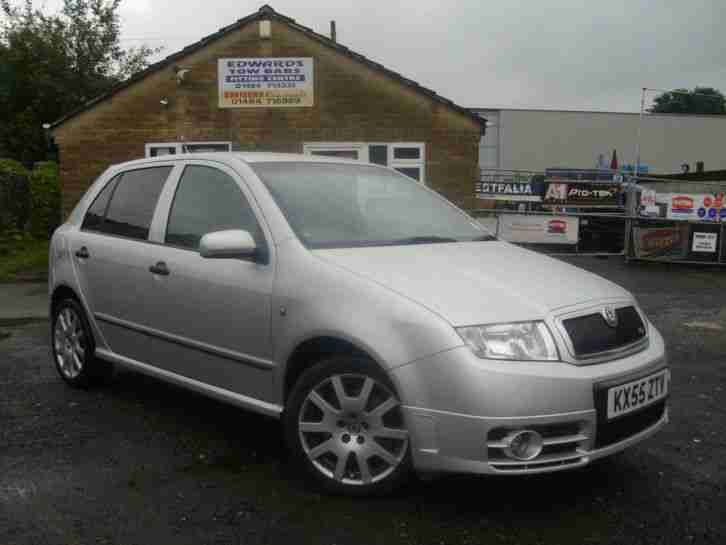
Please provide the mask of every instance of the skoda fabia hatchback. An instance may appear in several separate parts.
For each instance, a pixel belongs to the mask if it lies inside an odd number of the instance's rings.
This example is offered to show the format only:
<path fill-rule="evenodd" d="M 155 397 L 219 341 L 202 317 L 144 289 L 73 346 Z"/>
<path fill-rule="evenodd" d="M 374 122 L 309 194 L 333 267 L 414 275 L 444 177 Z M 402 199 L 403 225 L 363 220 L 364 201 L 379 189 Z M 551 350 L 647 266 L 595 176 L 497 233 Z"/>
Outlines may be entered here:
<path fill-rule="evenodd" d="M 391 169 L 349 161 L 296 155 L 221 153 L 148 159 L 112 166 L 95 182 L 51 241 L 52 357 L 61 377 L 72 386 L 88 386 L 116 364 L 282 420 L 288 448 L 305 472 L 327 490 L 357 494 L 381 492 L 398 484 L 413 471 L 519 475 L 577 468 L 645 439 L 666 424 L 669 378 L 663 340 L 630 293 L 607 280 L 561 262 L 495 239 L 475 220 L 421 184 Z"/>

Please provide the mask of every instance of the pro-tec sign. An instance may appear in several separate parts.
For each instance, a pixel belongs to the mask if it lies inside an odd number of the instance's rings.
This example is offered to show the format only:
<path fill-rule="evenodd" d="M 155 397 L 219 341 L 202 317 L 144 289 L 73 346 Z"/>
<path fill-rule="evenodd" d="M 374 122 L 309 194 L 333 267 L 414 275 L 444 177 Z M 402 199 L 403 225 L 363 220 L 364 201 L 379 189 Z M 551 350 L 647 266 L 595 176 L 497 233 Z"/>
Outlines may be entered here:
<path fill-rule="evenodd" d="M 313 58 L 224 58 L 218 60 L 218 87 L 220 108 L 308 107 L 314 105 L 314 75 Z"/>

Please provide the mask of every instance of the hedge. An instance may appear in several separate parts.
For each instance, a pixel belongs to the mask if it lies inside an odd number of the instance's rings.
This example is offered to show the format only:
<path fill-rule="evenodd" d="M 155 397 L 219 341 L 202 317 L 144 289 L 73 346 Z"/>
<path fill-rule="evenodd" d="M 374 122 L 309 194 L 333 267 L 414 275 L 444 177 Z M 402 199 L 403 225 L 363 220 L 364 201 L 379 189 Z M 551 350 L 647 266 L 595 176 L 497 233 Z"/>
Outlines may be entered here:
<path fill-rule="evenodd" d="M 29 182 L 30 173 L 19 162 L 9 159 L 0 159 L 0 231 L 13 230 L 24 230 L 28 227 L 31 208 L 31 200 Z"/>
<path fill-rule="evenodd" d="M 47 239 L 60 222 L 61 216 L 60 208 L 61 204 L 57 165 L 53 162 L 38 162 L 31 173 L 21 163 L 8 159 L 0 159 L 0 234 L 21 233 L 40 239 Z"/>
<path fill-rule="evenodd" d="M 32 207 L 30 217 L 30 231 L 33 236 L 40 239 L 48 238 L 60 223 L 61 215 L 61 198 L 58 180 L 58 168 L 56 162 L 37 162 L 30 176 L 30 190 Z"/>

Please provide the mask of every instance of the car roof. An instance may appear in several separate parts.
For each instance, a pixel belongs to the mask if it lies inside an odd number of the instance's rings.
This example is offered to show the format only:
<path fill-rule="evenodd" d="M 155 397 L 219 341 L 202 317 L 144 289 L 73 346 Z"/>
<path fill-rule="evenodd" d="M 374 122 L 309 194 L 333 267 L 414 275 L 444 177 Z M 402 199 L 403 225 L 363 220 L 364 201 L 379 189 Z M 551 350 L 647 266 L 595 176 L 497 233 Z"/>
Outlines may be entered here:
<path fill-rule="evenodd" d="M 143 158 L 113 165 L 114 170 L 162 162 L 171 162 L 187 160 L 203 160 L 221 162 L 239 161 L 249 164 L 268 162 L 296 162 L 319 163 L 352 164 L 361 165 L 361 161 L 336 157 L 317 156 L 289 153 L 259 152 L 210 152 L 208 153 L 198 153 L 174 155 L 165 155 L 152 158 Z"/>

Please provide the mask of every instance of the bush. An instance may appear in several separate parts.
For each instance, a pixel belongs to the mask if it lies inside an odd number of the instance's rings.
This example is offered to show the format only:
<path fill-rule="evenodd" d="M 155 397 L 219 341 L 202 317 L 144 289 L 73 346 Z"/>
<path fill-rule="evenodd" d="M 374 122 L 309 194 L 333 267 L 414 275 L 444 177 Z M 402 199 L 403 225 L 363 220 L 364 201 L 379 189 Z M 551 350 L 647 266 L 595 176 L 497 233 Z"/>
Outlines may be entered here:
<path fill-rule="evenodd" d="M 29 222 L 31 207 L 31 200 L 29 179 L 31 174 L 18 162 L 8 159 L 0 159 L 0 232 L 10 229 L 25 230 Z"/>
<path fill-rule="evenodd" d="M 33 236 L 39 239 L 47 239 L 60 223 L 61 215 L 61 197 L 58 182 L 58 169 L 55 162 L 37 162 L 30 176 L 30 190 L 32 206 L 30 216 L 30 231 Z"/>

